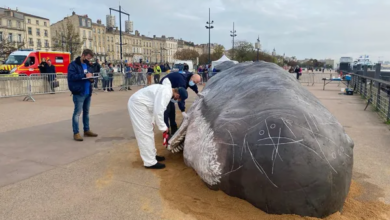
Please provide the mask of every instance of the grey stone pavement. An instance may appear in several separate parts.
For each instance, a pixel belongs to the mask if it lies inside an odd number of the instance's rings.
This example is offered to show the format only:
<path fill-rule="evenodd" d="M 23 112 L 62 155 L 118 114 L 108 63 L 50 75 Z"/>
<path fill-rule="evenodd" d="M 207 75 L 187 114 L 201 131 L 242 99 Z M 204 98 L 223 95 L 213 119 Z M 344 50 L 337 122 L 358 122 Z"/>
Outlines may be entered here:
<path fill-rule="evenodd" d="M 160 182 L 156 175 L 133 162 L 138 160 L 138 150 L 134 147 L 130 147 L 135 141 L 127 109 L 127 102 L 132 92 L 99 93 L 92 98 L 90 122 L 92 130 L 99 134 L 98 138 L 89 138 L 80 143 L 72 140 L 71 118 L 73 106 L 69 93 L 35 96 L 36 102 L 23 102 L 21 97 L 0 99 L 0 220 L 21 219 L 173 219 L 187 219 L 191 217 L 165 203 L 159 192 Z M 323 92 L 321 83 L 311 87 L 301 84 L 319 98 L 322 102 L 338 119 L 355 143 L 354 156 L 354 180 L 362 184 L 369 191 L 368 195 L 372 195 L 383 202 L 390 203 L 390 128 L 369 108 L 364 112 L 365 102 L 358 96 L 349 96 L 339 95 L 340 88 L 335 84 L 329 84 Z M 194 97 L 194 93 L 189 91 L 190 96 L 189 105 Z"/>

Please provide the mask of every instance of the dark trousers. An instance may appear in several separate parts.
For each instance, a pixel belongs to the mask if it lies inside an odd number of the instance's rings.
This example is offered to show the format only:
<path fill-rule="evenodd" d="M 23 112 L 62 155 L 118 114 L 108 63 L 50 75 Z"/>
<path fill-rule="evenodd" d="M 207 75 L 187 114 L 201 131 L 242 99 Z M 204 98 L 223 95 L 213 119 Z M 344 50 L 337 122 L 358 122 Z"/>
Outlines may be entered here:
<path fill-rule="evenodd" d="M 113 88 L 112 86 L 113 82 L 113 77 L 109 77 L 108 83 L 108 87 L 111 91 Z"/>
<path fill-rule="evenodd" d="M 296 73 L 296 76 L 299 81 L 299 79 L 300 73 Z"/>
<path fill-rule="evenodd" d="M 175 105 L 174 103 L 170 101 L 165 112 L 164 113 L 164 121 L 165 123 L 168 128 L 171 128 L 171 135 L 172 135 L 176 132 L 178 128 L 175 119 Z"/>
<path fill-rule="evenodd" d="M 155 84 L 158 84 L 160 80 L 160 74 L 155 74 L 154 77 Z"/>
<path fill-rule="evenodd" d="M 98 83 L 99 79 L 97 78 L 95 78 L 94 81 L 94 88 L 98 88 Z M 94 73 L 94 76 L 99 76 L 99 73 Z"/>
<path fill-rule="evenodd" d="M 204 72 L 205 73 L 202 73 L 203 82 L 207 82 L 208 77 L 207 76 L 208 74 Z"/>

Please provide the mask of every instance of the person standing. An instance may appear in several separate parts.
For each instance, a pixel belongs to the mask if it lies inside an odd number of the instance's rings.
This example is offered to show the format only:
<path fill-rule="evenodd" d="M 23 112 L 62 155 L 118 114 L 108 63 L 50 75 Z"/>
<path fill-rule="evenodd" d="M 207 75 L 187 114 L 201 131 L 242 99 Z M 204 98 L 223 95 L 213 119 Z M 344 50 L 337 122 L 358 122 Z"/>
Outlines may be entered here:
<path fill-rule="evenodd" d="M 93 51 L 89 49 L 85 49 L 82 54 L 69 64 L 67 77 L 69 90 L 73 93 L 74 110 L 72 120 L 72 124 L 74 136 L 74 140 L 79 141 L 84 141 L 79 132 L 79 118 L 82 110 L 83 112 L 83 128 L 85 137 L 97 137 L 98 135 L 94 133 L 90 130 L 89 123 L 89 114 L 91 99 L 93 88 L 92 83 L 95 81 L 92 79 L 86 79 L 84 78 L 92 77 L 94 72 L 93 68 L 89 65 L 89 61 L 93 58 Z"/>
<path fill-rule="evenodd" d="M 94 76 L 98 77 L 100 72 L 101 66 L 99 60 L 100 59 L 96 59 L 95 63 L 93 65 L 94 72 Z M 94 88 L 98 89 L 96 88 L 98 88 L 98 83 L 99 79 L 97 78 L 95 78 L 94 83 Z"/>
<path fill-rule="evenodd" d="M 190 74 L 182 74 L 178 72 L 173 72 L 162 78 L 160 84 L 164 84 L 166 79 L 167 81 L 168 79 L 173 88 L 183 87 L 186 91 L 189 86 L 197 95 L 198 93 L 198 89 L 197 85 L 201 80 L 201 79 L 200 75 L 196 74 L 188 73 Z M 171 100 L 171 102 L 169 102 L 165 112 L 164 113 L 164 121 L 166 125 L 170 130 L 171 135 L 174 135 L 178 128 L 177 124 L 175 120 L 176 112 L 175 107 L 175 103 L 178 103 L 179 109 L 181 110 L 183 117 L 187 117 L 186 113 L 185 112 L 185 101 L 183 100 L 179 101 L 181 102 L 174 101 L 176 100 Z"/>
<path fill-rule="evenodd" d="M 152 75 L 154 72 L 154 70 L 151 65 L 149 65 L 147 71 L 147 84 L 148 86 L 151 85 L 151 81 Z"/>
<path fill-rule="evenodd" d="M 159 65 L 157 63 L 154 68 L 154 78 L 155 84 L 158 84 L 160 80 L 160 75 L 162 71 Z"/>
<path fill-rule="evenodd" d="M 297 80 L 299 80 L 300 72 L 300 68 L 298 65 L 295 69 L 296 76 Z"/>
<path fill-rule="evenodd" d="M 161 84 L 152 85 L 139 90 L 129 98 L 128 105 L 128 110 L 132 125 L 135 134 L 139 149 L 141 158 L 142 158 L 145 168 L 154 169 L 164 169 L 166 164 L 158 163 L 165 160 L 165 157 L 157 156 L 156 152 L 154 136 L 154 124 L 156 124 L 158 129 L 163 132 L 169 131 L 164 122 L 164 112 L 167 105 L 171 99 L 178 100 L 183 100 L 187 99 L 188 95 L 187 91 L 183 88 L 176 88 L 172 89 L 170 81 L 165 79 L 164 84 Z"/>
<path fill-rule="evenodd" d="M 40 71 L 40 73 L 46 73 L 47 65 L 46 58 L 42 58 L 41 61 L 41 62 L 38 67 Z"/>
<path fill-rule="evenodd" d="M 50 88 L 51 92 L 51 94 L 54 94 L 55 92 L 55 87 L 54 83 L 56 83 L 56 70 L 54 65 L 52 65 L 52 63 L 50 59 L 48 59 L 47 62 L 46 68 L 45 72 L 47 73 L 48 87 Z"/>
<path fill-rule="evenodd" d="M 100 69 L 100 74 L 102 77 L 102 81 L 103 91 L 105 92 L 109 92 L 107 91 L 108 89 L 108 84 L 109 78 L 108 78 L 106 65 L 107 64 L 103 63 Z"/>
<path fill-rule="evenodd" d="M 126 65 L 125 70 L 125 89 L 129 90 L 133 90 L 130 87 L 131 83 L 132 73 L 132 68 L 128 65 Z"/>
<path fill-rule="evenodd" d="M 106 91 L 110 91 L 108 92 L 114 91 L 113 88 L 113 81 L 114 73 L 114 69 L 111 62 L 110 64 L 109 62 L 108 67 L 107 73 L 108 77 L 108 90 Z"/>

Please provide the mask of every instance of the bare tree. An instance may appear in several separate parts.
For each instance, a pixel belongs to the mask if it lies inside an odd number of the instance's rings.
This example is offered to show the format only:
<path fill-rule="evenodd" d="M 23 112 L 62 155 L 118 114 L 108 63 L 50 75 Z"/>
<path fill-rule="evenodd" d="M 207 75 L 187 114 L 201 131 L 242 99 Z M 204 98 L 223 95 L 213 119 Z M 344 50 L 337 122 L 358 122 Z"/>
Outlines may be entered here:
<path fill-rule="evenodd" d="M 0 61 L 5 61 L 7 58 L 11 53 L 24 47 L 25 44 L 24 39 L 19 42 L 14 39 L 9 39 L 8 37 L 8 33 L 6 30 L 0 37 Z"/>
<path fill-rule="evenodd" d="M 81 53 L 81 46 L 84 42 L 80 37 L 79 33 L 69 19 L 65 19 L 61 24 L 55 35 L 54 35 L 52 39 L 53 41 L 53 49 L 56 50 L 68 51 L 71 53 L 71 57 L 72 61 L 75 57 L 75 53 L 76 55 Z"/>

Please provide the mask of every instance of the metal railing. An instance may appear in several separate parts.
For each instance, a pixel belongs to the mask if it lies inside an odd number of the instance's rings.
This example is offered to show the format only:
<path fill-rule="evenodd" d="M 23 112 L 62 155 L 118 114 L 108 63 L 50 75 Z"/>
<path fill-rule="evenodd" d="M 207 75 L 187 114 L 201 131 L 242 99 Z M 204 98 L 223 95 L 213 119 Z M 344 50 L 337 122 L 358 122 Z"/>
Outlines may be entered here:
<path fill-rule="evenodd" d="M 67 74 L 32 74 L 28 76 L 9 75 L 0 75 L 0 98 L 24 96 L 24 102 L 29 100 L 36 101 L 32 96 L 43 94 L 52 94 L 57 93 L 70 92 L 68 87 Z M 111 77 L 107 77 L 103 78 L 99 73 L 97 80 L 93 84 L 94 88 L 94 92 L 101 90 L 102 91 L 111 91 L 117 87 L 120 91 L 125 90 L 129 90 L 131 86 L 147 86 L 147 74 L 142 72 L 134 72 L 129 79 L 127 75 L 120 73 L 116 73 Z M 161 73 L 160 79 L 166 75 L 166 73 Z M 153 75 L 152 76 L 151 84 L 154 84 Z"/>
<path fill-rule="evenodd" d="M 377 79 L 370 77 L 351 73 L 352 77 L 350 85 L 354 90 L 354 92 L 360 94 L 363 99 L 367 100 L 367 105 L 371 104 L 374 108 L 374 110 L 378 112 L 380 116 L 384 119 L 389 123 L 390 121 L 390 82 L 379 79 Z"/>

